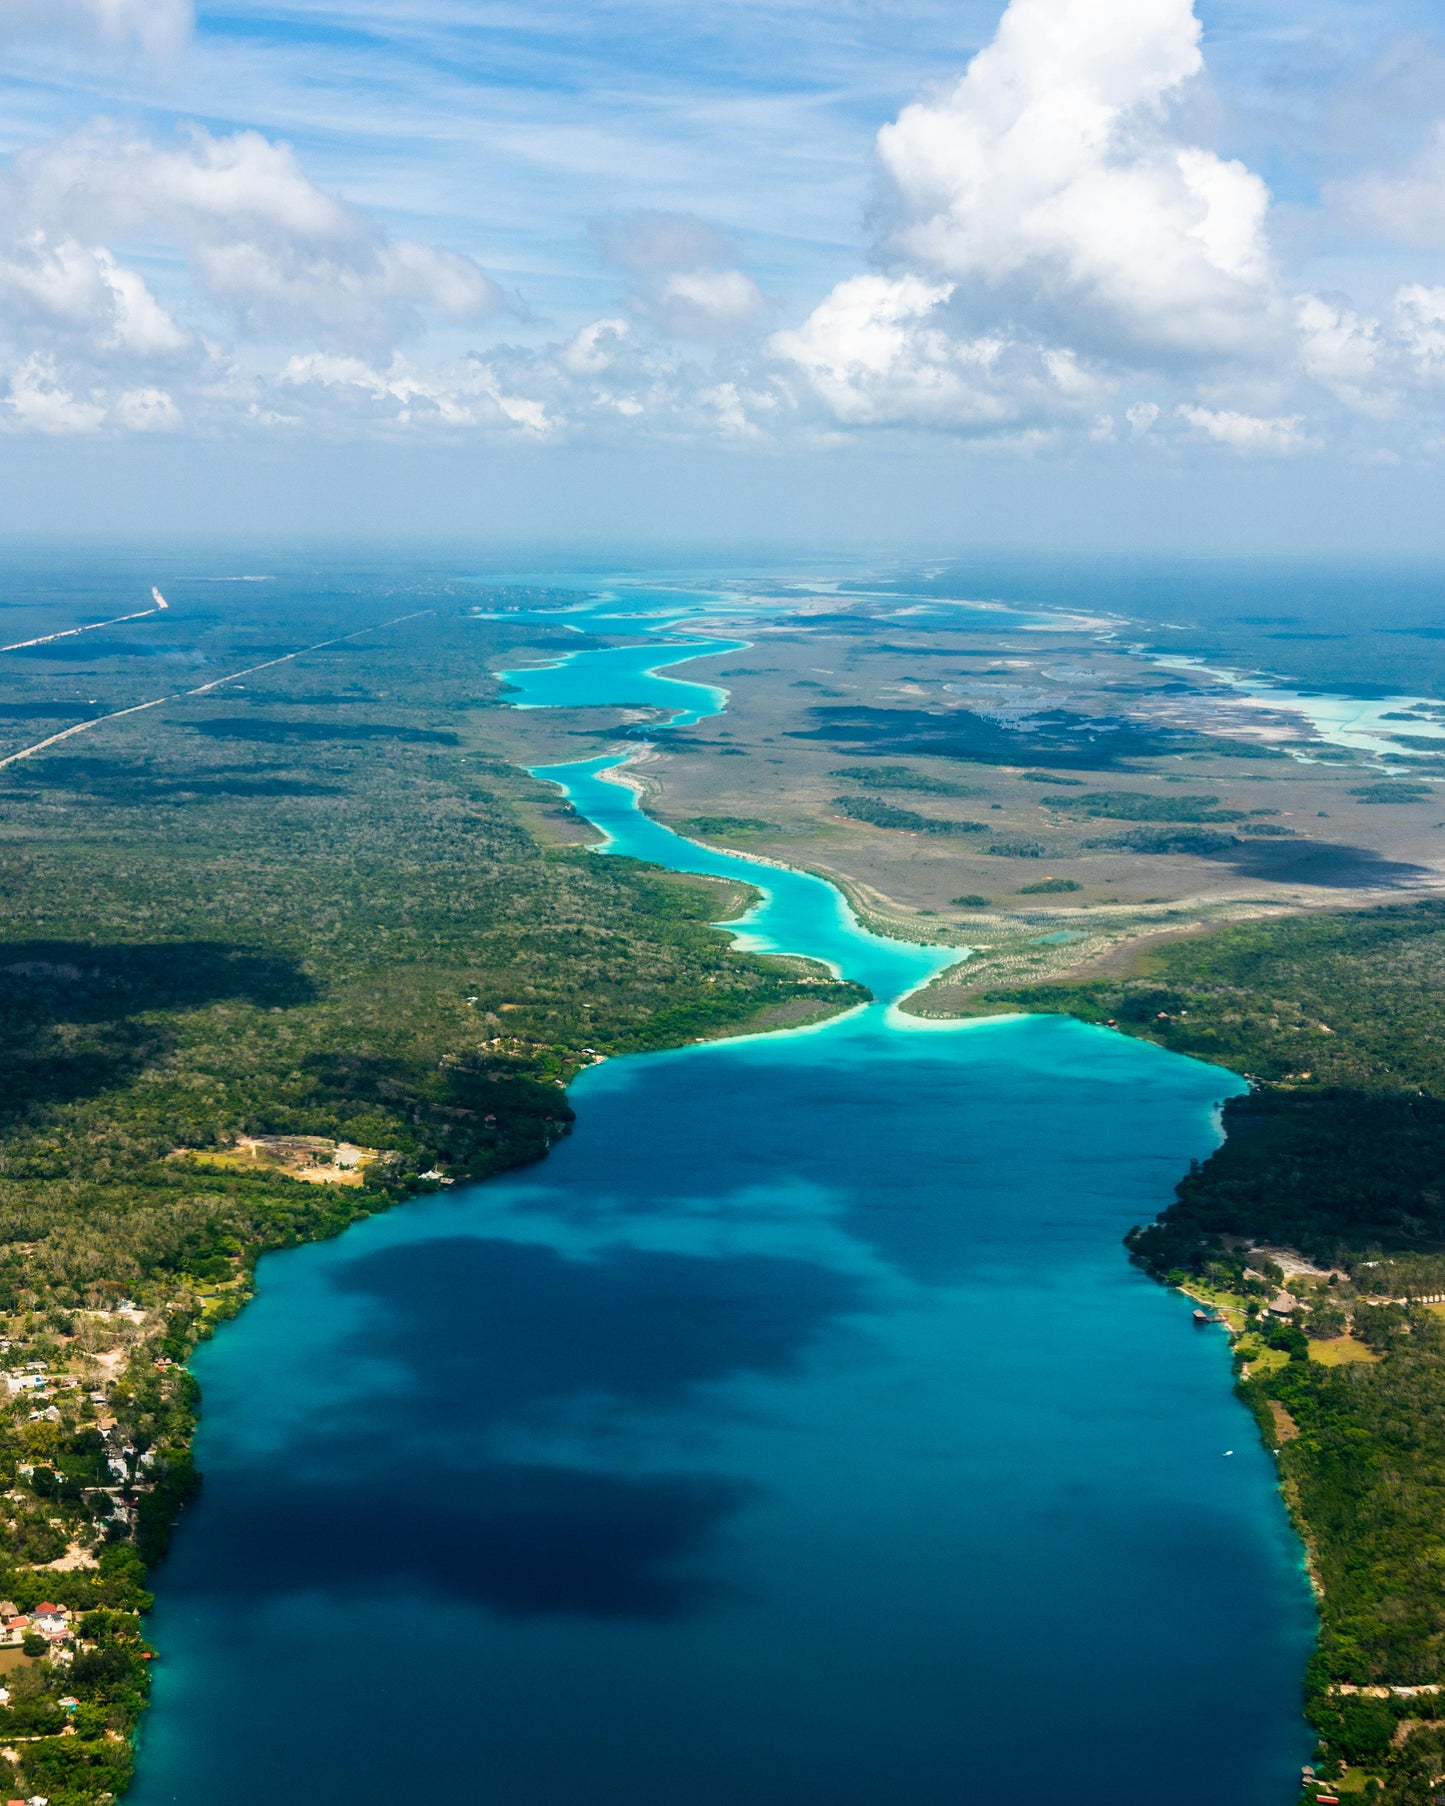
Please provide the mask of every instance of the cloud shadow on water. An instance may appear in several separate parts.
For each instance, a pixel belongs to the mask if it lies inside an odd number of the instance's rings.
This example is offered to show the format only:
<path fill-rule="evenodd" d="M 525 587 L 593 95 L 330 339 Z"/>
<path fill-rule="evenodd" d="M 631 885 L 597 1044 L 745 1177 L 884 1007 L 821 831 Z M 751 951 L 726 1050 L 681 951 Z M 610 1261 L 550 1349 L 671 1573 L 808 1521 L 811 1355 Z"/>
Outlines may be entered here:
<path fill-rule="evenodd" d="M 730 1475 L 676 1470 L 669 1434 L 658 1467 L 639 1468 L 636 1450 L 650 1441 L 649 1413 L 685 1405 L 706 1417 L 726 1404 L 697 1401 L 696 1387 L 737 1375 L 791 1373 L 830 1321 L 859 1303 L 859 1281 L 807 1262 L 756 1256 L 710 1259 L 624 1248 L 576 1261 L 547 1246 L 451 1236 L 377 1251 L 339 1265 L 327 1275 L 336 1289 L 373 1305 L 327 1367 L 357 1375 L 349 1397 L 320 1400 L 266 1465 L 240 1464 L 203 1501 L 205 1546 L 229 1550 L 223 1572 L 213 1560 L 197 1590 L 245 1601 L 315 1589 L 345 1597 L 417 1589 L 517 1616 L 564 1614 L 660 1622 L 702 1609 L 724 1590 L 704 1569 L 722 1523 L 760 1495 L 755 1485 Z M 579 1425 L 589 1453 L 576 1457 Z"/>
<path fill-rule="evenodd" d="M 695 1386 L 741 1374 L 790 1374 L 828 1323 L 861 1306 L 864 1287 L 856 1277 L 804 1260 L 749 1254 L 711 1258 L 627 1247 L 611 1248 L 594 1259 L 572 1259 L 547 1246 L 496 1238 L 456 1237 L 387 1249 L 337 1267 L 330 1276 L 337 1289 L 373 1303 L 363 1335 L 366 1351 L 415 1375 L 419 1394 L 407 1409 L 449 1423 L 461 1412 L 479 1424 L 530 1422 L 570 1399 L 600 1397 L 643 1408 L 675 1404 Z"/>
<path fill-rule="evenodd" d="M 743 1506 L 754 1492 L 739 1482 L 708 1475 L 615 1475 L 568 1467 L 498 1461 L 463 1467 L 430 1462 L 399 1463 L 380 1438 L 369 1472 L 350 1467 L 324 1478 L 266 1470 L 232 1476 L 222 1492 L 206 1502 L 206 1545 L 229 1552 L 224 1565 L 211 1560 L 198 1591 L 243 1605 L 299 1592 L 320 1592 L 347 1599 L 409 1591 L 481 1606 L 508 1617 L 577 1616 L 663 1622 L 700 1610 L 722 1594 L 719 1584 L 694 1572 L 720 1522 Z"/>

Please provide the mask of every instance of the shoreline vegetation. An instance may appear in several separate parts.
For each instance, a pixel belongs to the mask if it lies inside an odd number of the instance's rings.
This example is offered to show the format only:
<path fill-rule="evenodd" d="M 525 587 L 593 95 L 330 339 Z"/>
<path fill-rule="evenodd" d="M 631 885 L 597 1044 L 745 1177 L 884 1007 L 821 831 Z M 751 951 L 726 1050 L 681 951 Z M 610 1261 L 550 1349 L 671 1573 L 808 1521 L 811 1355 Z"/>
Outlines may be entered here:
<path fill-rule="evenodd" d="M 209 699 L 110 733 L 86 758 L 55 751 L 11 768 L 0 785 L 0 1036 L 8 1085 L 0 1112 L 0 1492 L 0 1796 L 83 1806 L 124 1792 L 156 1655 L 143 1636 L 149 1574 L 199 1483 L 191 1446 L 201 1400 L 185 1363 L 194 1346 L 245 1305 L 261 1254 L 325 1237 L 411 1196 L 534 1162 L 572 1125 L 567 1081 L 597 1059 L 814 1021 L 856 1006 L 867 993 L 806 960 L 737 952 L 718 921 L 748 907 L 747 888 L 546 843 L 565 812 L 551 788 L 476 750 L 477 711 L 488 706 L 474 626 L 440 615 L 410 637 L 384 635 L 318 691 L 316 664 L 270 675 L 266 690 Z"/>
<path fill-rule="evenodd" d="M 1131 1258 L 1153 1277 L 1191 1296 L 1231 1337 L 1237 1390 L 1277 1461 L 1283 1493 L 1304 1545 L 1319 1612 L 1319 1641 L 1305 1678 L 1305 1710 L 1321 1744 L 1300 1796 L 1378 1797 L 1394 1806 L 1429 1806 L 1445 1773 L 1445 1129 L 1445 1049 L 1438 1036 L 1439 1000 L 1445 987 L 1445 902 L 1430 901 L 1221 926 L 1208 934 L 1139 948 L 1130 968 L 1106 977 L 1021 986 L 986 985 L 959 1000 L 957 1014 L 1064 1013 L 1239 1072 L 1251 1089 L 1223 1103 L 1221 1147 L 1180 1181 L 1175 1203 L 1126 1238 Z"/>
<path fill-rule="evenodd" d="M 0 1111 L 0 1348 L 10 1410 L 0 1415 L 0 1786 L 63 1806 L 86 1806 L 124 1792 L 155 1653 L 143 1640 L 148 1576 L 199 1481 L 190 1452 L 200 1400 L 185 1359 L 250 1297 L 260 1254 L 328 1236 L 407 1197 L 539 1160 L 572 1123 L 565 1085 L 594 1059 L 816 1021 L 855 1006 L 867 994 L 809 961 L 736 952 L 718 922 L 747 908 L 746 887 L 591 855 L 553 788 L 480 749 L 500 689 L 479 668 L 519 636 L 440 611 L 421 628 L 269 672 L 264 685 L 113 726 L 85 757 L 57 749 L 9 769 L 0 782 L 0 1036 L 11 1085 Z M 911 1000 L 915 1015 L 1064 1011 L 1243 1072 L 1254 1088 L 1225 1106 L 1226 1139 L 1157 1222 L 1130 1233 L 1131 1257 L 1229 1323 L 1242 1394 L 1275 1454 L 1321 1600 L 1321 1640 L 1307 1678 L 1308 1713 L 1323 1739 L 1318 1783 L 1424 1806 L 1445 1762 L 1445 1511 L 1445 1318 L 1445 1291 L 1445 1055 L 1431 1046 L 1432 1001 L 1445 977 L 1445 904 L 1282 916 L 1276 903 L 1135 905 L 1064 912 L 935 921 L 829 869 L 798 862 L 840 888 L 866 927 L 889 938 L 988 950 Z M 1070 978 L 1066 969 L 1174 925 L 1116 975 Z M 686 824 L 728 842 L 769 824 L 721 815 Z M 893 766 L 837 772 L 891 793 Z M 866 818 L 894 822 L 898 805 L 879 797 Z M 628 768 L 612 777 L 648 796 L 648 778 Z M 248 651 L 231 629 L 215 658 Z"/>

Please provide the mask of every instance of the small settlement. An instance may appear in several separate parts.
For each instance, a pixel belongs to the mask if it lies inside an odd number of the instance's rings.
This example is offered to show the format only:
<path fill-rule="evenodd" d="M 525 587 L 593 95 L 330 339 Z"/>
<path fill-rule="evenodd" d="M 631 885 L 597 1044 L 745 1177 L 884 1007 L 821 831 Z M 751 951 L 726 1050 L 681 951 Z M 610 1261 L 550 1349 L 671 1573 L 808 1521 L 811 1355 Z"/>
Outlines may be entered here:
<path fill-rule="evenodd" d="M 1221 1325 L 1231 1341 L 1241 1395 L 1253 1410 L 1266 1443 L 1280 1460 L 1284 1496 L 1301 1531 L 1310 1581 L 1323 1611 L 1329 1608 L 1324 1570 L 1301 1507 L 1292 1461 L 1301 1434 L 1310 1434 L 1275 1393 L 1294 1398 L 1284 1383 L 1291 1374 L 1364 1366 L 1375 1370 L 1395 1346 L 1430 1336 L 1445 1311 L 1445 1295 L 1428 1287 L 1439 1284 L 1438 1268 L 1422 1269 L 1384 1257 L 1357 1263 L 1352 1273 L 1310 1262 L 1295 1250 L 1224 1236 L 1225 1254 L 1196 1276 L 1174 1271 L 1161 1277 L 1197 1302 L 1191 1318 L 1199 1329 Z M 1441 1683 L 1411 1677 L 1368 1683 L 1328 1678 L 1312 1678 L 1307 1712 L 1323 1737 L 1323 1755 L 1301 1773 L 1301 1806 L 1338 1806 L 1340 1798 L 1445 1799 L 1445 1765 L 1422 1742 L 1445 1730 Z M 1409 1760 L 1408 1783 L 1426 1785 L 1426 1795 L 1400 1787 L 1401 1765 Z"/>
<path fill-rule="evenodd" d="M 151 1604 L 145 1585 L 145 1555 L 153 1558 L 189 1485 L 190 1379 L 167 1350 L 169 1321 L 126 1297 L 106 1306 L 16 1320 L 0 1343 L 0 1463 L 0 1763 L 0 1798 L 37 1806 L 56 1800 L 111 1800 L 123 1792 L 132 1767 L 131 1738 L 148 1693 L 150 1652 L 141 1635 L 141 1615 Z"/>

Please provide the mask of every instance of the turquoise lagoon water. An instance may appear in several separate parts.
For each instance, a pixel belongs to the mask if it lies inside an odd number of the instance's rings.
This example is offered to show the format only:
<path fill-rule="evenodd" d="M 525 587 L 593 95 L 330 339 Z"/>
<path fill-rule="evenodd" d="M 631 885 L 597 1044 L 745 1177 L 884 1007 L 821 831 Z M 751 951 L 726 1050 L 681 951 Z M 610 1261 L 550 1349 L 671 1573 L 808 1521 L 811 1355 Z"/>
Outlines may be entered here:
<path fill-rule="evenodd" d="M 822 881 L 694 846 L 648 820 L 597 760 L 549 771 L 619 853 L 754 881 L 766 898 L 739 927 L 747 944 L 814 954 L 870 986 L 880 1001 L 828 1025 L 601 1063 L 576 1080 L 577 1130 L 536 1169 L 408 1204 L 329 1243 L 266 1258 L 256 1301 L 195 1357 L 206 1403 L 198 1451 L 208 1482 L 163 1571 L 152 1633 L 164 1653 L 142 1749 L 136 1806 L 343 1806 L 426 1799 L 512 1806 L 1032 1806 L 1063 1798 L 1096 1806 L 1285 1806 L 1307 1749 L 1297 1694 L 1313 1622 L 1298 1555 L 1253 1425 L 1231 1396 L 1226 1343 L 1126 1264 L 1119 1236 L 1166 1201 L 1182 1167 L 1211 1148 L 1231 1075 L 1062 1018 L 922 1025 L 889 1006 L 954 954 L 875 939 Z M 611 702 L 623 661 L 588 652 L 569 666 Z"/>
<path fill-rule="evenodd" d="M 688 725 L 725 709 L 727 690 L 718 686 L 669 678 L 660 674 L 667 666 L 743 649 L 747 642 L 712 640 L 658 646 L 591 649 L 564 655 L 554 664 L 503 671 L 498 674 L 515 690 L 514 705 L 521 708 L 584 706 L 602 701 L 618 706 L 648 706 L 674 710 L 673 725 Z M 636 632 L 638 623 L 628 623 Z"/>

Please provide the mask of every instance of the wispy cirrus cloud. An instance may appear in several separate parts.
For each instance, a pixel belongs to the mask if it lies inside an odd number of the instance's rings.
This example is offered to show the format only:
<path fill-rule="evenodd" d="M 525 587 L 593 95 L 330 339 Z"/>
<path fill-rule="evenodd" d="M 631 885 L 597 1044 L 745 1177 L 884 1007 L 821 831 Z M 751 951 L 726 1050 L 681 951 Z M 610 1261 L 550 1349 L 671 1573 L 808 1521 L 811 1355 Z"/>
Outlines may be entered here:
<path fill-rule="evenodd" d="M 1358 235 L 1406 246 L 1438 250 L 1445 247 L 1445 117 L 1432 122 L 1413 155 L 1393 167 L 1371 169 L 1332 184 L 1327 197 Z"/>
<path fill-rule="evenodd" d="M 189 40 L 194 24 L 192 0 L 0 0 L 0 38 L 65 34 L 107 52 L 138 53 L 163 59 L 172 56 Z"/>

